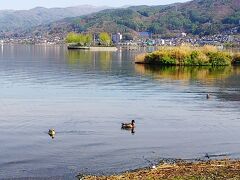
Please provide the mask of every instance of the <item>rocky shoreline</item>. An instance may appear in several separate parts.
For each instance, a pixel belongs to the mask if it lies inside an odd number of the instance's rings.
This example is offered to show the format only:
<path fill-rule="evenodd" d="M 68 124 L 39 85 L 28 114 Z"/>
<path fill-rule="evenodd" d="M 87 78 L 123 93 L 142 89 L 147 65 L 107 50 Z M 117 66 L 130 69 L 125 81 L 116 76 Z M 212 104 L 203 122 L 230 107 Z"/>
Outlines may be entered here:
<path fill-rule="evenodd" d="M 78 178 L 82 180 L 115 180 L 124 179 L 129 180 L 136 179 L 136 180 L 140 179 L 145 180 L 143 179 L 173 180 L 215 180 L 219 179 L 224 180 L 228 179 L 235 180 L 240 179 L 240 160 L 234 160 L 226 159 L 224 160 L 216 160 L 202 161 L 192 162 L 180 161 L 173 163 L 162 163 L 156 166 L 153 166 L 149 168 L 141 169 L 135 171 L 127 172 L 118 175 L 106 176 L 79 176 Z"/>

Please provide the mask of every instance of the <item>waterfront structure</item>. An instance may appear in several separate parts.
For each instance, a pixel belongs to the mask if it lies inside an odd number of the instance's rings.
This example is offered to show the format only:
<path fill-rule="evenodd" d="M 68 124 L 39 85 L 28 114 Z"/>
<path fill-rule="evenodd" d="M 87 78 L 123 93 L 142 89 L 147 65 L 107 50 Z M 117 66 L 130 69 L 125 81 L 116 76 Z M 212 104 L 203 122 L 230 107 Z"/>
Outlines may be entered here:
<path fill-rule="evenodd" d="M 113 43 L 117 44 L 121 42 L 123 37 L 121 33 L 117 33 L 117 34 L 112 35 L 112 39 Z"/>

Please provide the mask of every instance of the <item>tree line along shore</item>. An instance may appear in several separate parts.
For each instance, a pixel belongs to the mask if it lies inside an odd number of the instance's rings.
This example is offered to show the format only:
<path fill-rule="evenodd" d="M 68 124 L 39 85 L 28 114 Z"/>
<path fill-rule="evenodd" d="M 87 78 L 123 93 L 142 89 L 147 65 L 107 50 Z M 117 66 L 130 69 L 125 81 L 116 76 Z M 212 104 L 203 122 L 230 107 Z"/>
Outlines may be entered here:
<path fill-rule="evenodd" d="M 217 47 L 213 46 L 206 45 L 201 47 L 186 46 L 166 47 L 162 47 L 158 50 L 151 53 L 144 54 L 140 54 L 135 57 L 135 63 L 138 64 L 154 64 L 170 66 L 224 66 L 235 65 L 240 64 L 240 53 L 233 53 L 223 50 L 219 50 Z"/>
<path fill-rule="evenodd" d="M 97 46 L 101 47 L 102 46 L 107 47 L 112 46 L 112 41 L 110 35 L 106 32 L 101 32 L 98 36 L 96 40 L 96 37 L 91 34 L 86 34 L 78 33 L 70 32 L 72 33 L 68 33 L 65 39 L 66 43 L 67 43 L 73 46 L 88 47 L 93 46 Z"/>

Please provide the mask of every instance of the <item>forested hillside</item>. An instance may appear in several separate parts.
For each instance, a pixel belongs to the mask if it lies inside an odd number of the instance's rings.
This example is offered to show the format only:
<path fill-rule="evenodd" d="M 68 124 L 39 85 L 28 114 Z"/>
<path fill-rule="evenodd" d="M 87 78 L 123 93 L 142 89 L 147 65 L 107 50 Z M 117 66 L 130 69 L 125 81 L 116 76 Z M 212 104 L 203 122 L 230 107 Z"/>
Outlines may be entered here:
<path fill-rule="evenodd" d="M 233 27 L 239 26 L 240 20 L 240 0 L 196 0 L 185 3 L 180 3 L 163 6 L 137 6 L 124 9 L 116 9 L 104 10 L 100 12 L 85 16 L 65 19 L 58 23 L 63 25 L 60 28 L 57 23 L 49 25 L 53 30 L 57 25 L 59 30 L 64 29 L 68 31 L 74 30 L 79 32 L 84 31 L 97 32 L 101 31 L 114 32 L 128 32 L 133 33 L 141 31 L 148 31 L 157 34 L 164 34 L 174 32 L 184 32 L 201 35 L 206 35 L 218 33 L 230 28 Z"/>

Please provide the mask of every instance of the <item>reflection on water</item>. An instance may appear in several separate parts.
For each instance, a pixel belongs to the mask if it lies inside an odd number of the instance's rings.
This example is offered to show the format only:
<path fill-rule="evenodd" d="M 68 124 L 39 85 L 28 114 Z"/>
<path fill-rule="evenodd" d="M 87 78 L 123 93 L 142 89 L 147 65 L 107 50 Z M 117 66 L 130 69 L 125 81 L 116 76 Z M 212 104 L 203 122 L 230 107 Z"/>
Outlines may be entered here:
<path fill-rule="evenodd" d="M 239 130 L 240 126 L 240 73 L 239 67 L 204 68 L 178 67 L 168 67 L 164 68 L 136 65 L 132 62 L 137 51 L 101 52 L 79 51 L 68 51 L 64 46 L 52 46 L 4 45 L 0 53 L 0 153 L 0 177 L 45 177 L 56 176 L 65 179 L 70 179 L 80 172 L 97 174 L 118 172 L 148 166 L 146 159 L 153 162 L 164 159 L 173 158 L 193 159 L 203 157 L 207 153 L 212 156 L 226 153 L 229 157 L 240 158 Z M 132 119 L 137 119 L 137 125 L 135 130 L 126 131 L 121 129 L 121 122 L 128 122 Z M 48 136 L 48 131 L 51 127 L 57 131 L 54 140 Z M 211 98 L 207 100 L 206 94 L 211 94 Z"/>
<path fill-rule="evenodd" d="M 133 135 L 136 133 L 135 128 L 130 128 L 132 129 L 121 129 L 123 130 L 131 132 L 132 136 Z"/>
<path fill-rule="evenodd" d="M 216 97 L 226 100 L 233 101 L 240 101 L 240 92 L 236 89 L 239 89 L 240 81 L 239 77 L 240 75 L 240 66 L 236 66 L 232 67 L 233 66 L 211 67 L 187 67 L 171 66 L 159 67 L 161 66 L 141 65 L 135 65 L 135 71 L 142 75 L 153 78 L 155 80 L 164 80 L 168 79 L 173 80 L 179 80 L 184 81 L 185 85 L 190 85 L 193 81 L 198 82 L 204 83 L 214 87 L 215 86 L 224 89 L 229 89 L 226 91 L 222 90 L 221 93 L 217 92 L 213 92 Z M 210 93 L 207 90 L 206 93 Z"/>
<path fill-rule="evenodd" d="M 155 79 L 162 79 L 183 80 L 200 80 L 208 82 L 212 81 L 221 80 L 225 79 L 234 74 L 236 75 L 240 74 L 240 67 L 223 66 L 219 67 L 187 67 L 171 66 L 159 67 L 161 66 L 141 65 L 135 65 L 135 70 L 139 73 L 146 76 L 150 76 L 154 78 Z"/>
<path fill-rule="evenodd" d="M 66 55 L 68 62 L 70 65 L 83 64 L 83 65 L 85 64 L 87 65 L 92 64 L 92 61 L 96 61 L 96 59 L 93 53 L 90 53 L 90 51 L 83 51 L 69 50 Z"/>
<path fill-rule="evenodd" d="M 76 65 L 84 66 L 82 65 L 88 66 L 92 65 L 96 66 L 96 62 L 102 70 L 109 70 L 111 67 L 112 56 L 112 52 L 104 51 L 97 52 L 93 51 L 81 51 L 71 50 L 66 54 L 68 61 L 68 63 L 73 66 L 78 66 Z"/>

